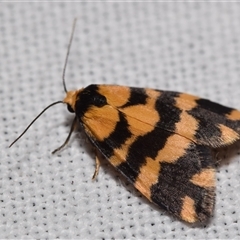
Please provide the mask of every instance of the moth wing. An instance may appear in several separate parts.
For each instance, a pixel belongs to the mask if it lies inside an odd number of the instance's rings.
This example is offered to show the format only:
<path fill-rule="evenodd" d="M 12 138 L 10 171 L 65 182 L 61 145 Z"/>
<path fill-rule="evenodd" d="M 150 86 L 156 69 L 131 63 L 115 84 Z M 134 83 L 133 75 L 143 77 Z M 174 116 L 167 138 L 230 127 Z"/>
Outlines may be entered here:
<path fill-rule="evenodd" d="M 175 92 L 154 90 L 152 89 L 132 88 L 117 86 L 99 85 L 99 92 L 106 96 L 108 103 L 117 108 L 127 116 L 143 121 L 153 126 L 157 126 L 162 129 L 173 132 L 190 139 L 194 142 L 199 144 L 208 146 L 212 148 L 217 148 L 229 145 L 240 139 L 240 111 L 232 108 L 226 107 L 217 103 L 188 94 Z"/>
<path fill-rule="evenodd" d="M 228 145 L 239 139 L 240 127 L 240 112 L 236 110 L 191 95 L 173 92 L 167 92 L 157 90 L 106 85 L 96 85 L 87 87 L 86 94 L 90 100 L 89 105 L 82 101 L 87 107 L 81 116 L 80 121 L 90 139 L 103 155 L 129 180 L 134 184 L 136 188 L 151 201 L 162 207 L 181 219 L 189 222 L 204 221 L 212 214 L 215 194 L 215 172 L 211 155 L 210 148 L 214 148 Z"/>
<path fill-rule="evenodd" d="M 172 135 L 167 141 L 164 147 L 160 150 L 155 158 L 151 158 L 147 157 L 145 162 L 141 167 L 137 178 L 133 184 L 142 192 L 145 192 L 146 196 L 153 202 L 173 214 L 177 217 L 191 223 L 201 221 L 199 222 L 205 221 L 212 215 L 215 201 L 215 169 L 212 163 L 211 154 L 210 150 L 206 147 L 192 143 L 178 135 Z"/>
<path fill-rule="evenodd" d="M 203 146 L 197 145 L 190 140 L 177 134 L 165 130 L 155 126 L 131 117 L 109 105 L 99 108 L 91 108 L 83 119 L 83 124 L 87 134 L 92 142 L 98 149 L 109 161 L 116 168 L 144 195 L 151 201 L 178 217 L 186 221 L 191 222 L 204 221 L 212 214 L 214 202 L 215 190 L 215 172 L 212 163 L 211 154 L 209 149 Z"/>
<path fill-rule="evenodd" d="M 222 105 L 205 99 L 200 98 L 187 94 L 179 94 L 175 99 L 175 106 L 182 111 L 179 115 L 179 121 L 176 125 L 176 132 L 186 137 L 190 137 L 194 142 L 208 146 L 212 148 L 217 148 L 226 146 L 231 144 L 240 139 L 240 111 Z"/>

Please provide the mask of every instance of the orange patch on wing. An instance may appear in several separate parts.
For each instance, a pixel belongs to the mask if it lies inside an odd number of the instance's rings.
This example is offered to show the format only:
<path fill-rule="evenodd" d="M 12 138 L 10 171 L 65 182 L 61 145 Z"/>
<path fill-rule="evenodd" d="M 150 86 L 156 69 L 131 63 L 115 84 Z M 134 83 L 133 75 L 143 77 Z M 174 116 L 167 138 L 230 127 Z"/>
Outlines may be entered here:
<path fill-rule="evenodd" d="M 182 93 L 177 97 L 175 98 L 176 102 L 175 106 L 182 110 L 186 110 L 184 111 L 190 110 L 197 106 L 196 100 L 197 100 L 200 98 L 198 97 L 184 93 Z"/>
<path fill-rule="evenodd" d="M 134 186 L 145 196 L 150 200 L 151 200 L 151 194 L 150 190 L 152 185 L 156 183 L 157 183 L 160 170 L 160 163 L 157 161 L 149 157 L 147 157 L 146 160 L 146 164 L 144 165 L 140 168 L 140 172 L 135 182 Z"/>
<path fill-rule="evenodd" d="M 113 155 L 109 160 L 112 165 L 116 167 L 122 163 L 125 162 L 128 154 L 129 148 L 136 139 L 136 136 L 132 136 L 126 140 L 124 144 L 122 144 L 120 148 L 115 148 L 114 151 Z"/>
<path fill-rule="evenodd" d="M 155 124 L 157 121 L 157 116 L 155 115 L 151 120 L 152 120 L 152 124 L 148 123 L 147 123 L 143 120 L 144 121 L 139 121 L 141 120 L 135 118 L 132 116 L 126 115 L 126 118 L 129 125 L 129 130 L 135 135 L 141 136 L 139 135 L 144 135 L 149 132 L 150 132 L 155 128 Z M 155 119 L 155 121 L 154 122 L 154 117 Z"/>
<path fill-rule="evenodd" d="M 115 129 L 116 125 L 119 120 L 119 118 L 118 111 L 111 106 L 110 105 L 106 105 L 100 108 L 96 107 L 92 107 L 84 114 L 84 118 L 83 120 L 84 124 L 92 135 L 98 140 L 102 141 L 110 135 Z"/>
<path fill-rule="evenodd" d="M 186 112 L 196 107 L 197 105 L 196 100 L 200 99 L 199 98 L 195 96 L 183 93 L 182 93 L 177 97 L 175 98 L 176 102 L 175 106 L 182 110 L 182 111 L 180 115 L 180 121 L 177 122 L 175 126 L 176 126 L 176 133 L 193 141 L 195 141 L 195 137 L 194 136 L 198 127 L 198 122 L 194 117 Z"/>
<path fill-rule="evenodd" d="M 98 88 L 98 92 L 106 97 L 108 104 L 113 105 L 111 106 L 119 107 L 127 103 L 131 92 L 129 87 L 126 87 L 114 85 L 99 85 Z"/>
<path fill-rule="evenodd" d="M 182 208 L 180 215 L 182 219 L 190 223 L 192 223 L 196 222 L 197 218 L 196 219 L 196 214 L 194 204 L 195 203 L 193 199 L 187 196 L 186 195 L 183 199 Z"/>
<path fill-rule="evenodd" d="M 180 115 L 180 121 L 176 123 L 175 128 L 176 126 L 176 130 L 175 132 L 180 135 L 184 137 L 193 140 L 191 141 L 196 141 L 194 136 L 198 128 L 198 121 L 192 116 L 187 113 L 188 112 L 183 111 Z"/>
<path fill-rule="evenodd" d="M 179 134 L 175 134 L 168 137 L 168 138 L 164 148 L 159 151 L 157 156 L 156 159 L 159 162 L 163 162 L 172 163 L 176 162 L 179 158 L 185 155 L 186 151 L 189 147 L 191 143 L 192 142 L 188 139 L 178 135 Z"/>
<path fill-rule="evenodd" d="M 147 101 L 148 101 L 149 104 L 149 100 L 150 102 L 152 98 L 152 102 L 154 105 L 157 99 L 161 94 L 161 93 L 162 92 L 151 89 L 145 89 L 145 91 L 148 96 L 149 97 Z"/>
<path fill-rule="evenodd" d="M 206 188 L 209 187 L 214 187 L 215 185 L 215 170 L 213 169 L 204 169 L 199 173 L 195 174 L 191 179 L 190 181 L 194 184 L 198 186 Z"/>
<path fill-rule="evenodd" d="M 237 140 L 239 139 L 239 134 L 232 129 L 222 124 L 219 124 L 218 127 L 220 130 L 222 134 L 221 133 L 221 138 L 224 142 L 226 144 L 231 144 Z"/>
<path fill-rule="evenodd" d="M 229 114 L 227 114 L 227 118 L 230 120 L 240 120 L 240 111 L 236 110 L 234 110 Z"/>
<path fill-rule="evenodd" d="M 158 92 L 154 90 L 147 89 L 146 92 L 149 96 L 147 99 L 146 104 L 140 104 L 123 108 L 122 107 L 120 111 L 124 113 L 126 116 L 129 126 L 130 124 L 130 128 L 132 127 L 137 130 L 138 129 L 145 133 L 152 131 L 155 127 L 156 123 L 160 120 L 160 117 L 158 113 L 155 109 L 155 104 L 157 99 L 160 95 L 160 92 Z"/>

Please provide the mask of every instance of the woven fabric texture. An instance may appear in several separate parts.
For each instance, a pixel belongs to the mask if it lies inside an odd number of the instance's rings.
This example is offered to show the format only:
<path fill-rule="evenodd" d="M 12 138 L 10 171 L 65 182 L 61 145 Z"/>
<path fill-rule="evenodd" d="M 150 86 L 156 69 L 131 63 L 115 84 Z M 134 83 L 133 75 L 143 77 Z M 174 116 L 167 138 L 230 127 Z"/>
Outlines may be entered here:
<path fill-rule="evenodd" d="M 23 137 L 9 150 L 9 145 L 36 115 L 45 107 L 54 101 L 63 99 L 62 72 L 74 16 L 78 18 L 77 25 L 66 72 L 67 89 L 77 89 L 93 83 L 103 84 L 116 84 L 185 92 L 207 98 L 225 105 L 240 109 L 240 4 L 233 3 L 134 2 L 113 2 L 25 3 L 21 2 L 9 3 L 1 2 L 0 7 L 0 88 L 1 114 L 0 121 L 0 238 L 39 238 L 114 239 L 171 239 L 175 238 L 190 239 L 208 239 L 215 238 L 240 239 L 240 143 L 225 149 L 218 154 L 216 204 L 213 218 L 203 226 L 192 226 L 177 220 L 149 202 L 114 169 L 106 160 L 102 159 L 100 171 L 96 181 L 91 180 L 95 165 L 95 154 L 82 129 L 75 131 L 67 147 L 54 156 L 50 152 L 60 146 L 65 140 L 74 116 L 67 112 L 65 105 L 54 106 L 41 116 Z"/>

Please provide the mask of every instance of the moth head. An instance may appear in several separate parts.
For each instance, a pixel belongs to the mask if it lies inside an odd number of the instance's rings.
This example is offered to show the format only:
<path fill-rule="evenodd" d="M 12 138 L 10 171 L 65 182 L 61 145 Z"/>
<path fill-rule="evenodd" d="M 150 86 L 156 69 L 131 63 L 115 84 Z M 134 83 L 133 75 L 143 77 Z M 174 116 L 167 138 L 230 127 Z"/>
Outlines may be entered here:
<path fill-rule="evenodd" d="M 76 112 L 75 111 L 75 105 L 78 98 L 79 94 L 83 89 L 79 89 L 81 90 L 71 91 L 69 91 L 67 92 L 65 97 L 63 101 L 63 102 L 67 104 L 68 111 L 72 113 Z"/>

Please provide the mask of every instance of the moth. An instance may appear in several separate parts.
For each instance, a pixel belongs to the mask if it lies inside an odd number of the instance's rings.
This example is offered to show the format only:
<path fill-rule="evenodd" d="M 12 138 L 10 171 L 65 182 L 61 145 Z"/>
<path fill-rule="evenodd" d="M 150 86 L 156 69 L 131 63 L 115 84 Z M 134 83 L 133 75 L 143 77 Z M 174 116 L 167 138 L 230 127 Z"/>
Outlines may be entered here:
<path fill-rule="evenodd" d="M 215 171 L 214 162 L 212 158 L 211 149 L 227 146 L 240 139 L 240 112 L 213 102 L 183 93 L 172 92 L 141 88 L 136 88 L 112 85 L 90 85 L 85 88 L 75 91 L 68 92 L 64 100 L 71 112 L 75 113 L 76 117 L 91 142 L 112 165 L 117 169 L 148 199 L 179 218 L 188 222 L 205 221 L 212 215 L 215 198 Z"/>
<path fill-rule="evenodd" d="M 69 134 L 63 145 L 54 151 L 54 153 L 66 145 L 76 125 L 80 124 L 93 146 L 129 181 L 150 201 L 182 220 L 192 223 L 205 221 L 213 215 L 215 196 L 215 164 L 210 150 L 227 146 L 240 139 L 240 111 L 189 94 L 145 88 L 140 88 L 112 85 L 101 85 L 93 84 L 75 91 L 67 91 L 63 76 L 63 81 L 66 94 L 64 100 L 53 103 L 41 112 L 27 128 L 11 145 L 17 141 L 43 112 L 54 104 L 63 103 L 67 104 L 68 110 L 76 114 Z M 96 157 L 96 166 L 94 177 L 98 174 L 99 164 L 98 156 Z M 69 53 L 70 45 L 69 46 L 66 61 Z"/>

